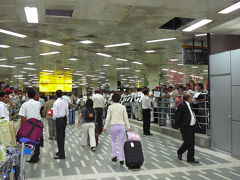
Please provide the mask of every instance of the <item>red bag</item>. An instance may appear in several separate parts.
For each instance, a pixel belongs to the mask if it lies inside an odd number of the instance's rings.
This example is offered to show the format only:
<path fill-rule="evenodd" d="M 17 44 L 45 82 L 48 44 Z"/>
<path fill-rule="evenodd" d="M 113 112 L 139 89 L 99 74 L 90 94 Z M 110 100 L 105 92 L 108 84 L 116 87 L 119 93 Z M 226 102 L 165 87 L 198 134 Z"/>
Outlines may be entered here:
<path fill-rule="evenodd" d="M 17 133 L 17 137 L 18 139 L 24 137 L 29 139 L 33 141 L 39 141 L 40 139 L 43 135 L 43 127 L 44 127 L 42 122 L 40 120 L 33 118 L 31 118 L 29 119 L 22 124 L 22 125 Z"/>
<path fill-rule="evenodd" d="M 48 113 L 49 116 L 53 116 L 53 108 L 51 108 Z"/>

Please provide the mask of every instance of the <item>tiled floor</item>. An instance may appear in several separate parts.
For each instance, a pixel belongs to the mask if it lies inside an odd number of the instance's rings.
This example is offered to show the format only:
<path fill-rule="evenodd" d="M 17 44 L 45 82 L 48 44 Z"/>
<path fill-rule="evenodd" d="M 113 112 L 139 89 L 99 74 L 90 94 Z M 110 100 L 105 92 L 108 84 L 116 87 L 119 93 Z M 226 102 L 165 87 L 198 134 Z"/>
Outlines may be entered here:
<path fill-rule="evenodd" d="M 77 127 L 72 125 L 67 127 L 66 134 L 66 160 L 54 160 L 54 155 L 57 150 L 56 141 L 52 141 L 48 140 L 47 132 L 47 128 L 45 128 L 45 145 L 41 152 L 41 161 L 37 164 L 28 164 L 28 174 L 29 180 L 72 180 L 85 179 L 92 180 L 96 179 L 103 180 L 149 180 L 153 179 L 166 180 L 234 180 L 240 180 L 240 160 L 219 152 L 207 149 L 196 147 L 196 159 L 200 160 L 200 165 L 195 165 L 189 164 L 185 161 L 179 161 L 176 156 L 176 151 L 181 143 L 181 141 L 156 133 L 152 137 L 142 135 L 141 127 L 136 126 L 132 126 L 135 131 L 141 135 L 142 139 L 142 144 L 144 152 L 145 161 L 140 171 L 131 171 L 126 168 L 126 166 L 121 166 L 118 162 L 114 163 L 110 161 L 111 157 L 110 133 L 101 135 L 99 145 L 94 153 L 87 149 L 82 149 L 80 144 L 81 140 L 81 130 Z M 184 159 L 186 159 L 186 154 L 184 154 Z"/>

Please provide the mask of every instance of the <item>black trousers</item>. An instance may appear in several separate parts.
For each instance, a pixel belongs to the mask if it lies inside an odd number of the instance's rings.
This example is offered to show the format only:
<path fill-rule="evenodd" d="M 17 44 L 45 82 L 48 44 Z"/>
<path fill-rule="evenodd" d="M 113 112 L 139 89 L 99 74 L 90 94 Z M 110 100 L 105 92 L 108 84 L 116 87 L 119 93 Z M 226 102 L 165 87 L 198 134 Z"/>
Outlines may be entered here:
<path fill-rule="evenodd" d="M 65 131 L 67 123 L 67 117 L 62 117 L 60 118 L 56 118 L 56 130 L 57 138 L 57 142 L 59 157 L 65 157 L 65 152 L 64 148 L 65 140 Z"/>
<path fill-rule="evenodd" d="M 187 156 L 187 161 L 192 161 L 196 159 L 194 159 L 195 151 L 194 147 L 195 143 L 195 128 L 196 130 L 195 126 L 191 126 L 189 127 L 183 128 L 182 127 L 181 132 L 183 139 L 183 143 L 180 148 L 179 148 L 177 152 L 180 154 L 183 154 L 186 150 L 188 151 Z"/>
<path fill-rule="evenodd" d="M 94 108 L 96 115 L 96 122 L 98 125 L 99 128 L 98 131 L 99 136 L 102 132 L 103 130 L 103 108 Z"/>
<path fill-rule="evenodd" d="M 142 109 L 143 121 L 143 133 L 146 134 L 150 134 L 150 109 Z"/>
<path fill-rule="evenodd" d="M 38 161 L 39 159 L 40 151 L 40 147 L 43 147 L 43 143 L 44 143 L 43 137 L 41 137 L 40 142 L 40 143 L 35 144 L 35 149 L 33 154 L 30 160 L 31 161 Z"/>

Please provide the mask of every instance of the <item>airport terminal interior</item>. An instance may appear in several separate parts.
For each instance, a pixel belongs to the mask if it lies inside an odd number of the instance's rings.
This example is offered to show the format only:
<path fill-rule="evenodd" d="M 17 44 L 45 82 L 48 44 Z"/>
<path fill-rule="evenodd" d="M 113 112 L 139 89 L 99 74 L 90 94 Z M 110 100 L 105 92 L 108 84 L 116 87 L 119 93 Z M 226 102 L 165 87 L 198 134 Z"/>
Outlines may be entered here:
<path fill-rule="evenodd" d="M 0 114 L 5 104 L 9 112 L 8 121 L 1 114 L 0 121 L 0 180 L 78 180 L 82 179 L 95 180 L 233 180 L 240 180 L 240 111 L 238 110 L 240 98 L 240 17 L 240 1 L 236 0 L 0 0 L 0 94 L 4 92 L 10 97 L 7 103 L 0 96 Z M 82 146 L 82 135 L 84 130 L 78 122 L 88 99 L 94 100 L 95 95 L 101 94 L 104 99 L 101 117 L 95 107 L 97 119 L 105 123 L 109 113 L 108 109 L 114 101 L 113 94 L 121 95 L 120 102 L 125 107 L 131 131 L 140 136 L 144 161 L 140 168 L 128 168 L 125 157 L 124 164 L 112 161 L 111 131 L 109 126 L 105 132 L 98 132 L 98 145 L 94 148 Z M 27 102 L 29 89 L 36 91 L 35 100 L 41 102 L 41 121 L 44 125 L 43 132 L 44 145 L 40 149 L 39 159 L 33 163 L 24 162 L 31 158 L 24 143 L 17 143 L 15 137 L 23 125 L 19 111 L 23 103 Z M 61 90 L 68 102 L 69 113 L 67 120 L 64 158 L 54 159 L 58 147 L 55 135 L 51 137 L 53 129 L 47 118 L 55 115 L 44 114 L 46 103 L 51 97 L 56 98 L 56 90 Z M 193 102 L 188 106 L 191 118 L 196 120 L 195 147 L 195 161 L 189 161 L 186 153 L 180 159 L 178 150 L 184 140 L 177 123 L 177 113 L 187 97 L 191 97 Z M 144 97 L 151 101 L 149 109 L 150 132 L 144 132 L 146 119 Z M 148 90 L 147 96 L 142 95 Z M 33 151 L 36 147 L 30 145 Z"/>

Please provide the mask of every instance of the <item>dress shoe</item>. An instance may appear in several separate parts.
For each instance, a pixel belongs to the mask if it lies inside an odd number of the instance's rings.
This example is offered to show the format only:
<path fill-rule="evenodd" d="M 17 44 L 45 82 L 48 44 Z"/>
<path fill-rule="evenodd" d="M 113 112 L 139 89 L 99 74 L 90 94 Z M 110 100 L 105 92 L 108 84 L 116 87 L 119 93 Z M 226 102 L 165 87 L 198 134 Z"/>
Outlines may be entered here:
<path fill-rule="evenodd" d="M 32 163 L 38 163 L 39 162 L 39 158 L 38 160 L 29 160 L 25 162 Z"/>
<path fill-rule="evenodd" d="M 150 136 L 154 135 L 151 133 L 144 133 L 144 135 Z"/>
<path fill-rule="evenodd" d="M 177 152 L 177 156 L 179 160 L 184 160 L 182 158 L 182 154 L 178 153 Z"/>
<path fill-rule="evenodd" d="M 192 160 L 194 161 L 187 161 L 188 163 L 192 163 L 197 164 L 200 162 L 196 160 Z"/>
<path fill-rule="evenodd" d="M 65 157 L 57 156 L 55 157 L 53 158 L 55 159 L 65 159 Z"/>
<path fill-rule="evenodd" d="M 117 161 L 117 156 L 116 156 L 112 158 L 112 161 L 115 162 Z"/>
<path fill-rule="evenodd" d="M 124 161 L 120 161 L 120 165 L 124 165 Z"/>
<path fill-rule="evenodd" d="M 59 156 L 59 152 L 55 153 L 57 155 L 55 156 Z"/>

